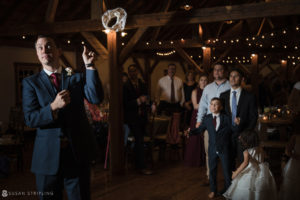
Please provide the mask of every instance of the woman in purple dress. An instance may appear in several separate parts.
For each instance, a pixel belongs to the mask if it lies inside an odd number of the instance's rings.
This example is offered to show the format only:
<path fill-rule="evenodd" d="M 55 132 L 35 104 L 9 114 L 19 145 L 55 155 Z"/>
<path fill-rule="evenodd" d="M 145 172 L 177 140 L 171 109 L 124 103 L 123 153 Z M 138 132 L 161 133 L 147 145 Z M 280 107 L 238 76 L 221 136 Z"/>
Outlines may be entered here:
<path fill-rule="evenodd" d="M 204 145 L 203 134 L 199 134 L 201 135 L 194 135 L 190 136 L 187 140 L 185 155 L 184 161 L 186 166 L 195 167 L 203 166 L 205 163 L 205 152 Z M 192 91 L 192 97 L 191 97 L 194 109 L 192 113 L 192 115 L 190 123 L 190 127 L 191 129 L 195 128 L 196 120 L 198 111 L 199 103 L 199 102 L 201 98 L 204 87 L 206 86 L 208 82 L 208 78 L 206 75 L 202 75 L 199 80 L 197 88 Z"/>

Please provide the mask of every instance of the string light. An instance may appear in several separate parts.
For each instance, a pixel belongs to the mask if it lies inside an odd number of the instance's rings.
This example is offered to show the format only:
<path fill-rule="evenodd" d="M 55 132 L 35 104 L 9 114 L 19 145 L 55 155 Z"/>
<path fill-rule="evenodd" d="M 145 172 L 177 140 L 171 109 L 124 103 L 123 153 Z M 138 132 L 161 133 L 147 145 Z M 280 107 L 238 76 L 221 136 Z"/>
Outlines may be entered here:
<path fill-rule="evenodd" d="M 251 46 L 251 43 L 249 43 L 248 46 Z"/>
<path fill-rule="evenodd" d="M 284 46 L 285 50 L 287 47 L 285 44 Z"/>
<path fill-rule="evenodd" d="M 121 37 L 124 37 L 128 34 L 126 32 L 121 32 Z"/>
<path fill-rule="evenodd" d="M 67 43 L 70 44 L 72 42 L 69 40 L 67 40 Z"/>
<path fill-rule="evenodd" d="M 273 46 L 272 44 L 271 48 L 275 48 L 274 44 Z"/>
<path fill-rule="evenodd" d="M 157 43 L 160 45 L 163 43 L 160 41 Z"/>
<path fill-rule="evenodd" d="M 207 48 L 204 46 L 201 48 L 204 50 Z"/>
<path fill-rule="evenodd" d="M 246 41 L 249 41 L 249 38 L 246 38 Z"/>
<path fill-rule="evenodd" d="M 226 40 L 224 40 L 223 43 L 226 44 Z"/>
<path fill-rule="evenodd" d="M 274 33 L 272 33 L 269 35 L 273 37 L 274 35 Z"/>
<path fill-rule="evenodd" d="M 296 45 L 295 47 L 294 47 L 296 51 L 298 48 Z"/>
<path fill-rule="evenodd" d="M 126 43 L 122 43 L 122 46 L 126 45 L 124 44 Z"/>
<path fill-rule="evenodd" d="M 26 39 L 26 36 L 24 35 L 23 34 L 22 39 Z"/>
<path fill-rule="evenodd" d="M 170 41 L 170 44 L 173 44 L 173 41 Z"/>
<path fill-rule="evenodd" d="M 286 34 L 286 30 L 283 30 L 283 34 Z"/>
<path fill-rule="evenodd" d="M 86 43 L 83 41 L 80 43 L 83 45 Z"/>
<path fill-rule="evenodd" d="M 175 53 L 177 51 L 173 50 L 172 51 L 166 52 L 157 52 L 156 55 L 161 56 L 169 56 Z"/>
<path fill-rule="evenodd" d="M 263 39 L 266 37 L 263 35 L 260 37 Z"/>
<path fill-rule="evenodd" d="M 252 37 L 252 40 L 255 40 L 255 37 Z"/>
<path fill-rule="evenodd" d="M 299 27 L 297 25 L 296 30 L 299 31 Z"/>
<path fill-rule="evenodd" d="M 192 54 L 190 57 L 193 58 Z"/>

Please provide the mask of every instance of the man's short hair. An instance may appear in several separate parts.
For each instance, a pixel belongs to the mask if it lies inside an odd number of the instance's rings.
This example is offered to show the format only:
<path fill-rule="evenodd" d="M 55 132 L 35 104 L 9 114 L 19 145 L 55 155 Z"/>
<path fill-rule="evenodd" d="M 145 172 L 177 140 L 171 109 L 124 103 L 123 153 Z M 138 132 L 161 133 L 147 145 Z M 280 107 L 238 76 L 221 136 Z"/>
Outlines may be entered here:
<path fill-rule="evenodd" d="M 137 68 L 136 64 L 130 64 L 127 69 L 128 71 L 129 72 L 131 68 L 137 69 Z"/>
<path fill-rule="evenodd" d="M 168 69 L 170 66 L 174 66 L 176 69 L 176 67 L 175 63 L 171 63 L 168 65 Z"/>
<path fill-rule="evenodd" d="M 60 48 L 60 46 L 59 42 L 58 42 L 56 37 L 52 35 L 44 35 L 40 34 L 42 35 L 38 35 L 35 41 L 34 45 L 36 46 L 36 44 L 38 40 L 38 39 L 43 38 L 48 38 L 52 39 L 54 43 L 57 48 Z"/>
<path fill-rule="evenodd" d="M 234 67 L 236 68 L 232 68 L 230 71 L 230 73 L 234 71 L 239 73 L 241 77 L 244 77 L 244 75 L 243 71 L 238 68 Z"/>
<path fill-rule="evenodd" d="M 226 70 L 227 72 L 227 67 L 224 63 L 216 62 L 218 63 L 214 63 L 213 66 L 213 71 L 216 65 L 218 65 L 222 66 L 225 72 Z"/>

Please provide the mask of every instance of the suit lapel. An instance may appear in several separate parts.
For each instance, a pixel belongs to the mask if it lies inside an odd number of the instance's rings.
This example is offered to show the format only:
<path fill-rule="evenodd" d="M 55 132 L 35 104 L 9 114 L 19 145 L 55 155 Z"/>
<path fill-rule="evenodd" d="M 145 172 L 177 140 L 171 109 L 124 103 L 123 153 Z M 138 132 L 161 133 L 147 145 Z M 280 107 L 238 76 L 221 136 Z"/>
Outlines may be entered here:
<path fill-rule="evenodd" d="M 224 117 L 221 113 L 220 115 L 220 123 L 218 131 L 222 129 L 224 125 L 224 122 L 223 124 L 224 120 Z"/>
<path fill-rule="evenodd" d="M 241 91 L 240 97 L 238 102 L 237 111 L 237 115 L 238 117 L 242 106 L 243 105 L 241 105 L 243 101 L 244 103 L 245 93 L 245 92 L 242 88 Z"/>
<path fill-rule="evenodd" d="M 55 98 L 56 94 L 55 89 L 52 84 L 51 81 L 48 76 L 44 71 L 43 69 L 40 73 L 39 77 L 39 81 L 40 81 L 42 85 L 44 85 L 47 89 L 49 93 L 52 98 Z"/>
<path fill-rule="evenodd" d="M 67 90 L 69 86 L 70 78 L 71 77 L 67 75 L 65 70 L 64 69 L 63 67 L 61 75 L 62 76 L 61 78 L 62 82 L 61 80 L 61 86 L 60 86 L 62 90 Z"/>
<path fill-rule="evenodd" d="M 230 104 L 230 91 L 232 90 L 230 90 L 226 93 L 226 97 L 227 101 L 225 103 L 228 105 L 225 105 L 225 107 L 228 106 L 227 107 L 229 111 L 230 115 L 232 115 Z"/>

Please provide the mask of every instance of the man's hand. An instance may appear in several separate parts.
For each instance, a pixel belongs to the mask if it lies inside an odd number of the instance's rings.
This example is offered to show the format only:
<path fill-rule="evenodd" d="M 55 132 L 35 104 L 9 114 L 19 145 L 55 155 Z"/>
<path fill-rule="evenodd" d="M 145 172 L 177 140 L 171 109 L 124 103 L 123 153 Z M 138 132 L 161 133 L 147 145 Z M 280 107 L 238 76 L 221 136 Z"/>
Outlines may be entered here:
<path fill-rule="evenodd" d="M 195 128 L 199 128 L 199 127 L 201 124 L 201 122 L 197 122 L 195 126 Z"/>
<path fill-rule="evenodd" d="M 95 59 L 95 53 L 91 51 L 87 50 L 86 46 L 82 46 L 84 47 L 82 55 L 84 63 L 87 69 L 94 69 L 93 65 L 92 67 L 93 62 Z M 92 66 L 87 66 L 87 65 L 91 65 Z"/>
<path fill-rule="evenodd" d="M 143 95 L 142 94 L 139 98 L 141 102 L 141 103 L 145 103 L 147 100 L 147 96 Z"/>
<path fill-rule="evenodd" d="M 151 107 L 152 114 L 153 113 L 155 113 L 157 108 L 156 109 L 156 104 L 154 102 Z"/>
<path fill-rule="evenodd" d="M 191 103 L 191 101 L 186 102 L 184 103 L 184 107 L 189 110 L 192 110 Z"/>
<path fill-rule="evenodd" d="M 240 118 L 238 117 L 234 119 L 234 123 L 237 125 L 241 124 L 240 123 Z"/>
<path fill-rule="evenodd" d="M 59 109 L 63 108 L 70 103 L 70 92 L 67 90 L 63 90 L 61 91 L 57 94 L 55 100 L 51 103 L 50 107 L 51 106 L 52 111 L 55 111 Z"/>
<path fill-rule="evenodd" d="M 188 128 L 188 129 L 184 131 L 184 133 L 185 137 L 189 138 L 190 128 Z"/>

